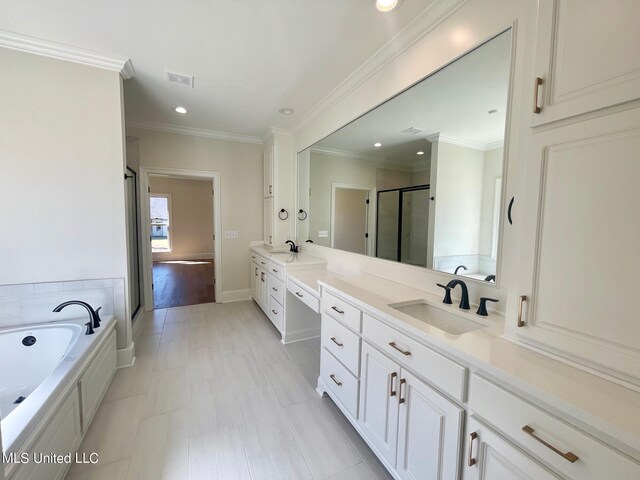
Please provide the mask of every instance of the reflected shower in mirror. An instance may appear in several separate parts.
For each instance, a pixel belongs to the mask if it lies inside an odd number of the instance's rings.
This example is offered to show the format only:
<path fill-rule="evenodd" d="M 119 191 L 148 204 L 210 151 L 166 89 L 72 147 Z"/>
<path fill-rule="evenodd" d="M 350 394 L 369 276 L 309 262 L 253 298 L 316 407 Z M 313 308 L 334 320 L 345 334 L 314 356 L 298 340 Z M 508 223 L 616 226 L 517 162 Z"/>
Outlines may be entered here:
<path fill-rule="evenodd" d="M 502 202 L 503 149 L 511 59 L 511 31 L 496 37 L 298 154 L 298 208 L 308 214 L 297 220 L 297 237 L 300 242 L 308 240 L 323 246 L 461 275 L 483 281 L 495 281 Z"/>

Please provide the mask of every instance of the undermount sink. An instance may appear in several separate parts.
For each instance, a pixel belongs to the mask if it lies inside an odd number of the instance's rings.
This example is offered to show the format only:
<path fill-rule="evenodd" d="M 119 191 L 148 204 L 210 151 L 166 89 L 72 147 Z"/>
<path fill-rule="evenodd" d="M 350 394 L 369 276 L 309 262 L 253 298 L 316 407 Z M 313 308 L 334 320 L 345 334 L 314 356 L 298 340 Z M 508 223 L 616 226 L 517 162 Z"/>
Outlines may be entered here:
<path fill-rule="evenodd" d="M 273 255 L 291 255 L 292 253 L 293 252 L 286 251 L 284 252 L 271 252 L 268 254 Z"/>
<path fill-rule="evenodd" d="M 474 320 L 448 312 L 441 308 L 435 307 L 427 303 L 424 299 L 410 301 L 392 304 L 388 306 L 392 308 L 450 334 L 455 335 L 460 335 L 472 331 L 488 327 L 491 324 L 480 319 Z"/>

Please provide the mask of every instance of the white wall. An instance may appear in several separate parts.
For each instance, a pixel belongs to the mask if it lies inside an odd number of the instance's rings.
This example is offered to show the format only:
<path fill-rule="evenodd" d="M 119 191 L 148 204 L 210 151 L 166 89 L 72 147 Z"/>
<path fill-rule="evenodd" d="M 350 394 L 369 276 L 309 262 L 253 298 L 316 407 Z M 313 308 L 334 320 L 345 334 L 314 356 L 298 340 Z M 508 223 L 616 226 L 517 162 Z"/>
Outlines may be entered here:
<path fill-rule="evenodd" d="M 0 285 L 111 278 L 127 279 L 127 257 L 124 194 L 124 149 L 122 91 L 121 79 L 117 72 L 0 48 L 0 184 L 0 214 L 2 233 L 2 252 L 0 256 Z M 118 347 L 123 348 L 130 343 L 130 325 L 128 308 L 118 324 Z"/>
<path fill-rule="evenodd" d="M 238 230 L 239 239 L 222 239 L 222 287 L 221 300 L 228 298 L 250 298 L 249 253 L 249 242 L 262 239 L 262 145 L 244 143 L 127 127 L 127 134 L 138 138 L 140 149 L 140 163 L 142 167 L 180 168 L 221 173 L 220 197 L 222 214 L 221 220 L 222 230 Z"/>
<path fill-rule="evenodd" d="M 161 252 L 153 253 L 153 261 L 198 258 L 212 258 L 214 253 L 214 245 L 213 236 L 214 230 L 213 223 L 212 180 L 197 180 L 150 176 L 149 183 L 151 193 L 162 194 L 167 194 L 171 195 L 170 232 L 171 252 Z"/>
<path fill-rule="evenodd" d="M 469 0 L 448 18 L 424 30 L 422 37 L 407 43 L 407 47 L 398 45 L 399 39 L 389 51 L 389 56 L 383 60 L 376 59 L 355 73 L 344 86 L 340 86 L 331 100 L 317 109 L 318 115 L 305 121 L 294 133 L 295 150 L 300 152 L 344 125 L 478 45 L 517 23 L 514 41 L 516 52 L 513 74 L 511 113 L 508 118 L 507 159 L 513 159 L 526 154 L 526 146 L 519 137 L 510 134 L 529 122 L 530 86 L 533 75 L 530 59 L 533 51 L 536 13 L 536 3 L 523 0 Z M 435 283 L 449 281 L 449 275 L 417 267 L 351 254 L 313 245 L 305 245 L 306 251 L 353 268 L 385 277 L 407 285 L 419 285 L 424 289 L 438 293 Z M 496 309 L 514 311 L 506 304 L 509 276 L 517 261 L 515 254 L 519 230 L 505 228 L 503 232 L 502 257 L 498 274 L 498 285 L 488 285 L 484 282 L 469 282 L 470 293 L 475 300 L 480 295 L 493 296 L 502 300 Z M 514 191 L 522 180 L 523 170 L 522 163 L 514 162 L 508 167 L 507 198 L 519 192 Z M 371 72 L 367 77 L 360 77 L 361 72 Z M 514 207 L 514 214 L 518 215 L 518 207 Z"/>
<path fill-rule="evenodd" d="M 496 179 L 501 178 L 504 152 L 504 148 L 497 148 L 485 152 L 484 165 L 482 195 L 481 222 L 480 231 L 479 254 L 490 256 L 493 236 L 494 203 L 496 183 Z"/>

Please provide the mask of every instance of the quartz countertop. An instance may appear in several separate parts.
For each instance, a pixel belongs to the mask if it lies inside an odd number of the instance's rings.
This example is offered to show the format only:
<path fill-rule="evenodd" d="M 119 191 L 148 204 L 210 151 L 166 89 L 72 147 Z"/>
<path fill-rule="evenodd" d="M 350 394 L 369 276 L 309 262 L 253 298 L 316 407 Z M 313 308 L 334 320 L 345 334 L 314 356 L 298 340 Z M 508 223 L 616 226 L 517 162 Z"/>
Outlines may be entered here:
<path fill-rule="evenodd" d="M 562 418 L 570 417 L 574 425 L 597 434 L 609 444 L 636 458 L 640 458 L 640 393 L 521 346 L 503 337 L 504 317 L 493 314 L 482 318 L 492 324 L 488 327 L 458 335 L 449 334 L 426 323 L 391 308 L 389 304 L 422 299 L 434 306 L 471 319 L 476 318 L 474 305 L 468 312 L 461 311 L 457 305 L 443 305 L 441 297 L 373 275 L 355 271 L 333 271 L 329 269 L 314 268 L 287 273 L 294 279 L 318 291 L 320 286 L 338 290 L 356 305 L 371 312 L 384 322 L 419 339 L 424 343 L 469 366 L 472 370 L 483 372 L 514 387 L 525 398 L 534 396 L 542 407 Z"/>
<path fill-rule="evenodd" d="M 263 246 L 251 246 L 250 249 L 254 252 L 284 267 L 297 266 L 323 265 L 327 263 L 324 259 L 303 253 L 292 253 L 286 250 Z"/>

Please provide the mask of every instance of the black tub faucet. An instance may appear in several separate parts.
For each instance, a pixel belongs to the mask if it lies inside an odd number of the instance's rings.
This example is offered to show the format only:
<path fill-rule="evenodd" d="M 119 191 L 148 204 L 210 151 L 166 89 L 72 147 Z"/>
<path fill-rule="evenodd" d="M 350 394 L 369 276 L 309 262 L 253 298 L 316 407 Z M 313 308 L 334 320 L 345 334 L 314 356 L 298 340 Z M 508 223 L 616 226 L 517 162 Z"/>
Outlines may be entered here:
<path fill-rule="evenodd" d="M 495 280 L 496 278 L 494 274 L 493 274 L 486 276 L 484 279 L 484 281 L 488 282 L 492 282 L 492 280 L 495 284 Z"/>
<path fill-rule="evenodd" d="M 294 241 L 290 240 L 287 240 L 285 243 L 290 245 L 290 252 L 293 253 L 298 253 L 299 251 L 299 246 L 296 245 Z"/>
<path fill-rule="evenodd" d="M 90 321 L 86 333 L 88 335 L 93 334 L 93 328 L 98 328 L 100 325 L 100 318 L 98 312 L 92 308 L 88 303 L 81 301 L 75 300 L 71 300 L 63 303 L 54 308 L 52 311 L 58 313 L 64 308 L 70 305 L 78 305 L 84 307 L 88 312 L 90 317 Z M 98 311 L 102 308 L 100 306 Z"/>
<path fill-rule="evenodd" d="M 449 282 L 446 286 L 452 291 L 456 286 L 460 285 L 462 292 L 461 300 L 459 305 L 459 309 L 470 310 L 468 289 L 465 283 L 461 280 L 456 279 Z"/>
<path fill-rule="evenodd" d="M 458 266 L 457 266 L 454 272 L 455 275 L 458 275 L 458 272 L 461 268 L 466 271 L 469 269 L 464 265 L 460 265 Z"/>

